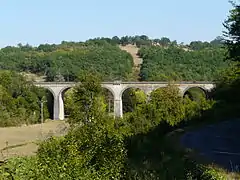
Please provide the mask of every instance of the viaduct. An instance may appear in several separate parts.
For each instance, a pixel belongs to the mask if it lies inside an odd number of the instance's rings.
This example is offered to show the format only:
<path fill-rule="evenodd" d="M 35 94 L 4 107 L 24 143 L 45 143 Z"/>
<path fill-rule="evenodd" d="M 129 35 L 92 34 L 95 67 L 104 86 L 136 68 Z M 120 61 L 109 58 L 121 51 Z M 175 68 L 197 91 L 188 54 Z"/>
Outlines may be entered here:
<path fill-rule="evenodd" d="M 153 91 L 159 88 L 165 87 L 169 85 L 169 83 L 165 82 L 124 82 L 116 81 L 114 82 L 103 82 L 101 85 L 102 87 L 107 89 L 113 94 L 114 100 L 114 115 L 117 117 L 121 117 L 123 116 L 123 112 L 122 95 L 124 91 L 130 88 L 137 88 L 142 90 L 148 95 Z M 56 120 L 63 120 L 64 118 L 64 111 L 63 92 L 70 88 L 75 86 L 78 83 L 74 82 L 35 82 L 34 85 L 48 89 L 52 94 L 54 99 L 53 112 L 53 119 Z M 214 88 L 214 84 L 211 82 L 181 82 L 177 83 L 174 83 L 179 89 L 182 96 L 191 88 L 193 87 L 197 87 L 201 89 L 207 94 Z"/>

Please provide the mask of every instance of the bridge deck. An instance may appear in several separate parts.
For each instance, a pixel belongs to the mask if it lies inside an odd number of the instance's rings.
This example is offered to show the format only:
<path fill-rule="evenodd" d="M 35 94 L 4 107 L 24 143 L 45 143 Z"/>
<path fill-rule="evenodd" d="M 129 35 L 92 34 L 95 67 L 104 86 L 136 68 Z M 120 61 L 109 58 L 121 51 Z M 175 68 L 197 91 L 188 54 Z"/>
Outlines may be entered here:
<path fill-rule="evenodd" d="M 176 81 L 172 82 L 162 81 L 143 81 L 137 82 L 131 81 L 127 82 L 129 81 L 116 81 L 110 82 L 111 81 L 107 82 L 103 82 L 100 84 L 215 84 L 214 82 L 206 81 L 179 81 L 181 82 Z M 34 84 L 73 84 L 78 83 L 80 82 L 34 82 Z"/>

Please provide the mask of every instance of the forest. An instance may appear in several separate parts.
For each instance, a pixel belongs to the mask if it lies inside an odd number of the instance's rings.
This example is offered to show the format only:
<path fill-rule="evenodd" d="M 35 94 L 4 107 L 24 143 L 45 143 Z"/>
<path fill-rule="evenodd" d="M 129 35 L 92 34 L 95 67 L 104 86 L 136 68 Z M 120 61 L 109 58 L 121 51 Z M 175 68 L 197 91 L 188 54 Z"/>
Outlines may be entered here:
<path fill-rule="evenodd" d="M 212 81 L 223 67 L 224 69 L 229 63 L 223 60 L 226 52 L 224 47 L 223 40 L 219 37 L 210 42 L 193 41 L 187 45 L 179 44 L 175 41 L 172 41 L 168 38 L 164 37 L 160 39 L 151 39 L 145 35 L 139 36 L 125 36 L 120 38 L 116 36 L 112 38 L 97 38 L 88 40 L 85 42 L 68 42 L 64 41 L 60 44 L 42 44 L 37 47 L 33 47 L 27 44 L 25 45 L 20 44 L 16 47 L 12 46 L 3 47 L 0 51 L 0 69 L 7 70 L 12 70 L 18 72 L 32 73 L 38 76 L 43 76 L 45 81 L 76 81 L 79 74 L 86 72 L 98 73 L 98 75 L 102 77 L 103 81 L 112 81 L 116 80 L 129 81 L 133 80 L 152 81 L 182 80 L 191 81 Z M 144 60 L 139 74 L 140 78 L 135 76 L 133 68 L 133 59 L 131 55 L 125 51 L 121 50 L 119 46 L 124 46 L 128 44 L 133 44 L 140 48 L 138 55 Z"/>
<path fill-rule="evenodd" d="M 186 50 L 176 47 L 172 46 L 168 48 L 162 48 L 158 46 L 151 46 L 147 47 L 142 47 L 139 51 L 139 56 L 143 58 L 143 62 L 140 73 L 141 80 L 146 81 L 168 81 L 172 80 L 177 81 L 212 81 L 218 77 L 219 73 L 228 66 L 230 62 L 225 60 L 226 49 L 219 47 L 205 48 L 198 50 Z"/>
<path fill-rule="evenodd" d="M 124 51 L 122 51 L 117 47 L 110 44 L 104 41 L 101 40 L 97 41 L 89 41 L 85 43 L 63 42 L 59 45 L 49 45 L 47 44 L 36 47 L 32 47 L 28 45 L 15 47 L 5 47 L 0 50 L 0 69 L 12 70 L 20 72 L 24 72 L 37 74 L 46 76 L 46 81 L 75 81 L 77 76 L 83 71 L 87 70 L 93 72 L 99 73 L 100 77 L 101 75 L 105 81 L 110 80 L 122 78 L 123 79 L 128 79 L 131 74 L 132 70 L 133 62 L 132 58 L 129 54 Z"/>

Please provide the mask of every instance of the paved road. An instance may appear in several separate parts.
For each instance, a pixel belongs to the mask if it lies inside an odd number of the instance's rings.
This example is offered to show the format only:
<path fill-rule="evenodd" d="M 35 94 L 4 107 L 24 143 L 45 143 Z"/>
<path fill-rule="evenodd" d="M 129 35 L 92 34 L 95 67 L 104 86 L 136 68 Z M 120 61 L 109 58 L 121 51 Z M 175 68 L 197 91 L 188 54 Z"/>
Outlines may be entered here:
<path fill-rule="evenodd" d="M 181 143 L 186 147 L 196 149 L 200 154 L 204 156 L 213 162 L 230 171 L 238 171 L 239 173 L 240 167 L 240 120 L 232 120 L 234 121 L 229 121 L 218 123 L 220 124 L 206 126 L 206 127 L 194 132 L 188 132 L 183 135 L 181 139 Z"/>

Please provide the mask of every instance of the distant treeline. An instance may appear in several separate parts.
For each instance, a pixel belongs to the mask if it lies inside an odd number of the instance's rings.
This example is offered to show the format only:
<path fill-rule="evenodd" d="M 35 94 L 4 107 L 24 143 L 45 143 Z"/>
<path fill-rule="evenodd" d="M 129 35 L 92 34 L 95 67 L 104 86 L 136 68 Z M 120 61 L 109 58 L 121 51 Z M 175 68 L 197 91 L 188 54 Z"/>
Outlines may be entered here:
<path fill-rule="evenodd" d="M 144 35 L 138 35 L 134 36 L 125 36 L 121 37 L 115 36 L 111 38 L 103 38 L 105 37 L 92 39 L 90 40 L 104 40 L 113 45 L 117 45 L 116 44 L 125 46 L 126 45 L 130 44 L 135 45 L 138 47 L 145 46 L 158 45 L 164 47 L 173 46 L 177 46 L 181 47 L 188 48 L 191 50 L 199 50 L 207 48 L 218 47 L 222 47 L 224 43 L 224 42 L 223 38 L 219 36 L 217 37 L 213 40 L 209 42 L 195 41 L 190 42 L 190 44 L 184 45 L 184 43 L 183 42 L 179 43 L 175 40 L 171 41 L 168 37 L 166 37 L 151 39 L 148 36 Z"/>
<path fill-rule="evenodd" d="M 137 79 L 132 71 L 133 67 L 133 57 L 128 53 L 120 49 L 119 45 L 124 46 L 130 44 L 140 47 L 139 55 L 143 58 L 143 63 L 140 74 L 142 80 L 166 80 L 170 79 L 183 80 L 212 80 L 219 69 L 226 66 L 227 62 L 223 61 L 225 52 L 222 38 L 218 37 L 210 42 L 193 41 L 188 45 L 178 44 L 176 40 L 172 41 L 166 37 L 158 39 L 151 39 L 145 35 L 139 36 L 130 36 L 107 38 L 97 38 L 88 40 L 85 42 L 68 42 L 64 41 L 60 44 L 42 44 L 37 47 L 33 47 L 28 44 L 24 45 L 20 44 L 16 47 L 8 46 L 0 50 L 0 69 L 31 73 L 43 76 L 46 76 L 46 81 L 75 81 L 81 73 L 93 72 L 99 74 L 104 81 L 113 80 L 128 80 Z"/>

